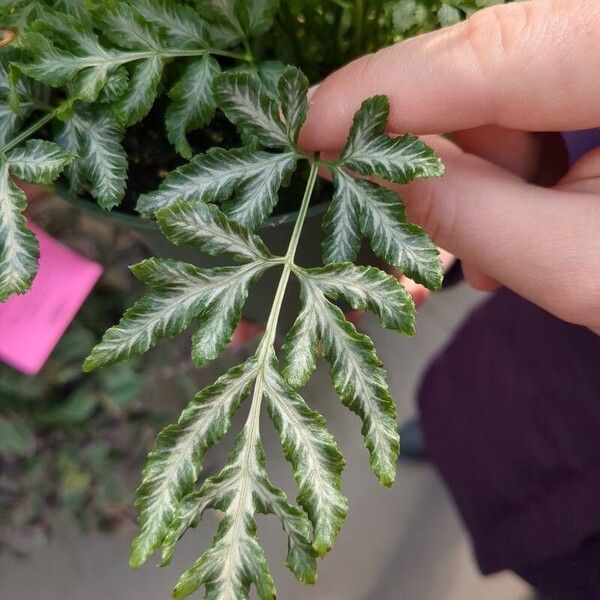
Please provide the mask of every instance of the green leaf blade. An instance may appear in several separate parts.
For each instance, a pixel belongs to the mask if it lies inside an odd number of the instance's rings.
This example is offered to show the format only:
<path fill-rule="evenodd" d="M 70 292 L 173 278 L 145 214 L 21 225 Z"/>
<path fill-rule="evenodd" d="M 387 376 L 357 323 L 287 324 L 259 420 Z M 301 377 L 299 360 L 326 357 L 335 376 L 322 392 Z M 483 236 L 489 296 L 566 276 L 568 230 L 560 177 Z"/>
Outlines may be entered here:
<path fill-rule="evenodd" d="M 301 288 L 301 297 L 302 303 L 299 315 L 284 340 L 283 349 L 284 364 L 283 373 L 285 380 L 295 389 L 300 388 L 307 384 L 316 369 L 319 344 L 319 336 L 318 321 L 315 307 L 306 301 L 304 288 Z"/>
<path fill-rule="evenodd" d="M 370 240 L 373 251 L 383 260 L 399 269 L 413 280 L 431 289 L 439 288 L 444 277 L 438 249 L 423 230 L 415 225 L 407 223 L 404 207 L 397 195 L 392 191 L 365 180 L 354 178 L 342 171 L 338 171 L 333 173 L 338 202 L 334 213 L 342 218 L 344 211 L 354 213 L 360 225 L 361 233 Z"/>
<path fill-rule="evenodd" d="M 257 479 L 257 491 L 256 496 L 260 503 L 259 512 L 267 514 L 274 514 L 281 520 L 283 528 L 288 536 L 288 550 L 286 558 L 286 565 L 289 569 L 300 582 L 308 584 L 316 583 L 316 553 L 311 544 L 312 532 L 312 526 L 305 513 L 289 503 L 284 492 L 272 484 L 266 473 L 264 455 L 261 462 L 262 468 Z"/>
<path fill-rule="evenodd" d="M 140 567 L 163 542 L 175 515 L 180 500 L 192 490 L 201 470 L 205 452 L 222 438 L 229 429 L 233 416 L 248 392 L 257 372 L 256 360 L 250 360 L 231 369 L 214 384 L 199 393 L 183 412 L 177 424 L 169 426 L 159 435 L 155 449 L 149 455 L 143 475 L 143 481 L 136 493 L 136 505 L 138 509 L 140 531 L 133 543 L 130 561 L 134 568 Z"/>
<path fill-rule="evenodd" d="M 23 213 L 27 205 L 25 193 L 10 180 L 11 175 L 31 183 L 48 184 L 52 183 L 64 168 L 73 161 L 74 157 L 52 142 L 37 140 L 29 140 L 24 146 L 13 149 L 5 156 L 0 158 L 0 301 L 4 301 L 14 294 L 22 294 L 29 290 L 38 268 L 39 246 L 36 236 L 27 228 Z"/>
<path fill-rule="evenodd" d="M 164 235 L 172 242 L 177 245 L 185 245 L 198 247 L 204 252 L 213 255 L 228 253 L 241 262 L 269 260 L 271 255 L 260 238 L 228 218 L 214 205 L 200 201 L 198 202 L 183 201 L 158 211 L 156 215 L 159 226 Z"/>
<path fill-rule="evenodd" d="M 326 267 L 302 270 L 302 277 L 308 277 L 311 281 L 324 295 L 332 300 L 342 297 L 349 302 L 354 310 L 373 312 L 378 316 L 383 327 L 409 335 L 414 335 L 415 331 L 414 327 L 416 310 L 414 303 L 410 295 L 394 277 L 374 267 L 357 266 L 349 263 L 327 265 Z"/>
<path fill-rule="evenodd" d="M 400 137 L 392 138 L 384 134 L 389 112 L 389 102 L 386 96 L 375 96 L 365 101 L 355 115 L 351 128 L 348 142 L 339 159 L 340 164 L 357 173 L 367 176 L 376 176 L 388 181 L 405 184 L 417 178 L 442 176 L 444 172 L 442 162 L 435 152 L 417 138 L 408 134 Z"/>
<path fill-rule="evenodd" d="M 118 1 L 110 8 L 106 7 L 101 19 L 101 28 L 104 34 L 116 45 L 129 50 L 140 51 L 152 51 L 159 52 L 163 47 L 161 39 L 151 20 L 146 19 L 137 8 L 137 3 Z"/>
<path fill-rule="evenodd" d="M 5 302 L 12 294 L 22 294 L 28 291 L 38 268 L 39 252 L 39 245 L 36 237 L 27 227 L 23 212 L 28 204 L 24 192 L 10 180 L 9 175 L 8 164 L 0 162 L 0 302 Z"/>
<path fill-rule="evenodd" d="M 287 135 L 290 145 L 294 148 L 297 144 L 300 130 L 306 119 L 309 107 L 307 97 L 309 83 L 307 79 L 300 70 L 293 67 L 288 67 L 283 72 L 278 82 L 278 90 L 281 103 L 281 109 L 283 116 Z"/>
<path fill-rule="evenodd" d="M 3 146 L 10 141 L 21 126 L 22 120 L 20 116 L 14 112 L 12 108 L 7 104 L 0 102 L 0 145 Z"/>
<path fill-rule="evenodd" d="M 362 240 L 359 221 L 360 207 L 353 195 L 346 193 L 343 183 L 341 171 L 333 170 L 332 174 L 334 186 L 334 195 L 323 220 L 323 231 L 324 235 L 321 245 L 324 264 L 334 264 L 354 261 L 358 255 Z"/>
<path fill-rule="evenodd" d="M 209 306 L 227 293 L 239 293 L 240 287 L 244 288 L 266 267 L 261 263 L 252 263 L 236 267 L 228 267 L 213 269 L 201 269 L 192 265 L 168 259 L 148 259 L 131 268 L 137 277 L 152 287 L 152 291 L 137 302 L 126 312 L 119 324 L 109 329 L 84 363 L 84 371 L 91 371 L 103 366 L 141 355 L 165 337 L 172 337 L 180 333 Z"/>
<path fill-rule="evenodd" d="M 362 433 L 365 440 L 365 445 L 369 452 L 372 469 L 382 484 L 389 487 L 393 484 L 396 472 L 396 463 L 399 451 L 395 404 L 389 393 L 385 373 L 375 351 L 372 341 L 366 336 L 357 332 L 353 325 L 346 320 L 341 310 L 327 299 L 318 287 L 308 278 L 301 278 L 304 302 L 313 306 L 313 326 L 317 328 L 317 335 L 322 341 L 324 355 L 330 364 L 330 370 L 334 387 L 345 405 L 358 415 L 363 422 Z M 289 347 L 287 356 L 294 355 L 294 347 Z"/>
<path fill-rule="evenodd" d="M 188 132 L 206 125 L 214 116 L 216 105 L 212 90 L 212 85 L 214 78 L 220 71 L 219 63 L 213 58 L 207 55 L 199 60 L 189 64 L 181 78 L 169 92 L 169 96 L 172 101 L 167 109 L 166 118 L 167 137 L 184 158 L 191 159 L 192 155 L 192 149 L 186 137 Z"/>
<path fill-rule="evenodd" d="M 241 15 L 241 20 L 246 29 L 248 35 L 252 36 L 264 33 L 270 29 L 280 4 L 280 0 L 255 0 L 252 2 L 246 2 L 242 0 L 238 0 L 238 11 Z"/>
<path fill-rule="evenodd" d="M 344 462 L 322 416 L 309 408 L 301 397 L 288 385 L 280 374 L 274 353 L 271 353 L 265 374 L 264 380 L 267 409 L 279 433 L 286 458 L 291 462 L 294 476 L 299 488 L 298 502 L 307 513 L 314 529 L 313 547 L 319 556 L 323 556 L 331 547 L 342 526 L 347 510 L 347 502 L 341 491 L 341 473 L 344 466 Z"/>
<path fill-rule="evenodd" d="M 79 72 L 83 67 L 80 57 L 65 51 L 55 48 L 46 37 L 38 33 L 32 32 L 25 34 L 23 42 L 28 47 L 37 49 L 34 59 L 28 62 L 20 62 L 16 63 L 17 68 L 26 75 L 49 86 L 58 87 L 67 85 L 70 81 L 76 78 Z"/>
<path fill-rule="evenodd" d="M 289 143 L 284 125 L 279 115 L 279 110 L 276 104 L 267 93 L 262 90 L 260 80 L 246 73 L 224 73 L 215 78 L 214 91 L 218 104 L 230 121 L 237 125 L 242 125 L 245 131 L 255 136 L 261 144 L 267 147 L 280 148 L 288 147 Z"/>
<path fill-rule="evenodd" d="M 225 213 L 240 225 L 254 229 L 268 217 L 277 201 L 279 188 L 284 180 L 296 165 L 296 156 L 291 153 L 276 154 L 245 149 L 229 150 L 215 148 L 202 155 L 196 156 L 186 165 L 172 172 L 157 191 L 140 197 L 137 210 L 146 214 L 151 214 L 180 200 L 192 200 L 206 202 L 221 202 Z"/>
<path fill-rule="evenodd" d="M 173 592 L 174 598 L 181 599 L 188 597 L 203 585 L 207 588 L 205 598 L 223 599 L 227 598 L 245 600 L 249 598 L 250 586 L 254 585 L 260 600 L 274 600 L 276 593 L 263 550 L 257 538 L 255 515 L 264 505 L 264 501 L 256 497 L 260 494 L 259 482 L 262 478 L 263 469 L 261 462 L 263 452 L 252 423 L 248 422 L 238 437 L 229 456 L 228 462 L 220 474 L 207 480 L 203 485 L 199 493 L 200 510 L 211 508 L 222 510 L 224 514 L 210 548 L 183 574 Z"/>
<path fill-rule="evenodd" d="M 66 152 L 58 145 L 51 142 L 40 140 L 29 140 L 25 145 L 14 149 L 8 153 L 7 159 L 10 172 L 16 177 L 27 182 L 45 185 L 49 185 L 54 181 L 67 165 L 73 162 L 74 156 Z"/>
<path fill-rule="evenodd" d="M 251 270 L 244 276 L 238 276 L 219 297 L 206 305 L 198 320 L 199 324 L 192 337 L 192 360 L 196 366 L 201 366 L 217 358 L 221 352 L 229 343 L 242 316 L 242 310 L 248 297 L 250 284 L 256 281 L 268 267 L 265 263 L 262 268 Z"/>
<path fill-rule="evenodd" d="M 127 175 L 127 156 L 121 144 L 124 130 L 107 112 L 92 112 L 83 110 L 77 112 L 65 122 L 56 139 L 57 143 L 69 152 L 81 157 L 73 163 L 67 172 L 71 183 L 73 192 L 77 192 L 86 180 L 90 185 L 90 192 L 102 208 L 109 209 L 119 204 L 125 195 Z"/>
<path fill-rule="evenodd" d="M 194 47 L 208 47 L 208 35 L 205 24 L 193 8 L 165 0 L 137 0 L 134 7 L 136 11 L 148 22 L 162 29 L 168 41 L 168 45 L 185 48 Z"/>
<path fill-rule="evenodd" d="M 129 90 L 125 95 L 114 107 L 114 113 L 120 122 L 126 126 L 134 125 L 144 118 L 150 111 L 156 99 L 164 68 L 164 61 L 159 55 L 136 62 L 132 69 L 130 79 Z"/>

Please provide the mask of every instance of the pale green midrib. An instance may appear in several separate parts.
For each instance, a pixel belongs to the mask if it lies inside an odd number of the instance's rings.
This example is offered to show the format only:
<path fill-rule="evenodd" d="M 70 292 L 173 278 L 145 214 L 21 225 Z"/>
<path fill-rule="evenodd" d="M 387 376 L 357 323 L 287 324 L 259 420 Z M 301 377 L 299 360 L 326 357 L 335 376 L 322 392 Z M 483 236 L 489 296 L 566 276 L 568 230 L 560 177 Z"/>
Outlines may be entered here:
<path fill-rule="evenodd" d="M 176 457 L 179 457 L 182 453 L 187 456 L 189 452 L 189 448 L 194 446 L 197 440 L 198 435 L 198 431 L 207 429 L 207 425 L 210 421 L 210 414 L 203 414 L 199 422 L 195 422 L 192 427 L 187 428 L 183 437 L 183 443 L 181 440 L 174 445 L 177 450 Z M 167 468 L 161 472 L 160 482 L 157 490 L 149 497 L 153 505 L 151 508 L 152 512 L 155 506 L 159 504 L 166 493 L 170 492 L 169 488 L 172 481 L 171 474 L 179 470 L 180 463 L 175 460 L 168 464 Z M 218 400 L 223 400 L 223 397 L 233 398 L 251 379 L 255 374 L 254 369 L 238 380 L 233 387 L 221 394 Z M 149 512 L 148 507 L 145 512 Z"/>
<path fill-rule="evenodd" d="M 73 62 L 78 64 L 82 69 L 94 67 L 108 67 L 112 65 L 122 65 L 131 62 L 153 58 L 161 58 L 165 59 L 174 58 L 195 57 L 209 55 L 220 56 L 240 60 L 249 61 L 245 55 L 233 52 L 211 48 L 186 49 L 176 48 L 157 48 L 151 50 L 129 51 L 117 51 L 107 54 L 105 58 L 93 57 L 81 57 L 73 55 Z"/>
<path fill-rule="evenodd" d="M 59 109 L 53 109 L 15 137 L 7 143 L 0 150 L 0 154 L 5 154 L 17 146 L 54 119 L 58 110 Z"/>
<path fill-rule="evenodd" d="M 253 272 L 265 268 L 270 264 L 276 264 L 275 262 L 271 263 L 265 260 L 257 260 L 243 265 L 235 272 L 223 279 L 220 279 L 214 283 L 210 282 L 204 287 L 195 286 L 190 288 L 187 292 L 176 298 L 172 299 L 173 303 L 152 314 L 156 316 L 152 323 L 147 324 L 146 329 L 129 336 L 129 344 L 130 347 L 142 337 L 148 335 L 147 328 L 152 326 L 155 321 L 164 318 L 168 315 L 178 311 L 180 307 L 188 304 L 196 297 L 208 291 L 214 293 L 221 288 L 226 287 L 229 282 L 235 283 L 248 276 Z"/>
<path fill-rule="evenodd" d="M 265 383 L 265 370 L 270 352 L 273 346 L 282 305 L 290 275 L 295 266 L 294 260 L 316 180 L 318 168 L 318 161 L 314 159 L 311 163 L 311 170 L 300 209 L 285 257 L 284 266 L 267 324 L 257 354 L 257 362 L 258 372 L 253 392 L 250 411 L 246 423 L 247 435 L 241 467 L 242 471 L 240 493 L 238 497 L 237 508 L 230 531 L 232 542 L 227 551 L 227 568 L 223 570 L 226 574 L 229 570 L 237 549 L 236 545 L 240 537 L 238 531 L 243 523 L 242 513 L 247 501 L 247 495 L 253 485 L 250 476 L 251 454 L 259 437 L 259 419 Z M 231 581 L 226 578 L 226 585 L 230 587 Z"/>
<path fill-rule="evenodd" d="M 17 244 L 15 241 L 18 235 L 16 220 L 10 217 L 12 213 L 16 212 L 10 198 L 9 167 L 8 162 L 2 161 L 0 168 L 0 190 L 4 193 L 0 193 L 0 220 L 7 232 L 5 243 L 6 262 L 12 264 L 17 256 Z M 13 267 L 10 272 L 10 280 L 13 281 L 19 276 Z M 2 277 L 6 277 L 5 273 Z"/>

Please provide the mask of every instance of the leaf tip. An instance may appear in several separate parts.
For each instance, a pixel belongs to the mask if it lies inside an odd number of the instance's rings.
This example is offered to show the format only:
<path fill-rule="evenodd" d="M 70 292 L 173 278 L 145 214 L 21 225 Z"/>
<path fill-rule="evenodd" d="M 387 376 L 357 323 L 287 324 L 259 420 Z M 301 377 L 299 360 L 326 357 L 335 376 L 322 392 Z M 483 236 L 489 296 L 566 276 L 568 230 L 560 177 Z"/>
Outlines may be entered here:
<path fill-rule="evenodd" d="M 395 483 L 396 475 L 395 471 L 391 472 L 382 472 L 378 474 L 378 479 L 382 486 L 387 488 L 391 488 Z"/>
<path fill-rule="evenodd" d="M 96 364 L 96 362 L 93 357 L 93 353 L 92 352 L 85 360 L 82 366 L 82 371 L 85 373 L 90 373 L 97 369 L 99 365 Z"/>

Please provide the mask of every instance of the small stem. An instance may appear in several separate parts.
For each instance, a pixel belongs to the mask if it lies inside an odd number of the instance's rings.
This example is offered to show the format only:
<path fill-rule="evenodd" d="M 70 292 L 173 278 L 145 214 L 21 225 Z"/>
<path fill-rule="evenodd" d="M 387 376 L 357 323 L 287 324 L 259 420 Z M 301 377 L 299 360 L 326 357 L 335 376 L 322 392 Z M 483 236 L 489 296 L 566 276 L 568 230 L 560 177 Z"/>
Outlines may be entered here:
<path fill-rule="evenodd" d="M 52 110 L 19 134 L 4 146 L 0 151 L 1 154 L 9 151 L 31 136 L 34 133 L 54 119 L 56 110 Z"/>
<path fill-rule="evenodd" d="M 354 9 L 354 25 L 355 29 L 354 42 L 355 48 L 353 49 L 356 54 L 362 53 L 363 33 L 364 5 L 364 0 L 355 0 Z"/>
<path fill-rule="evenodd" d="M 251 55 L 234 52 L 209 48 L 202 49 L 160 49 L 153 51 L 139 51 L 115 53 L 111 57 L 100 60 L 96 59 L 88 59 L 82 58 L 81 63 L 88 67 L 96 67 L 111 64 L 118 65 L 154 57 L 173 58 L 194 57 L 208 55 L 212 55 L 236 59 L 252 63 L 253 59 Z"/>
<path fill-rule="evenodd" d="M 314 189 L 318 172 L 319 160 L 313 157 L 309 177 L 302 202 L 286 254 L 283 271 L 276 291 L 273 303 L 262 340 L 257 353 L 258 357 L 259 368 L 253 392 L 250 411 L 247 421 L 252 436 L 258 436 L 260 410 L 264 388 L 264 371 L 268 354 L 274 342 L 283 301 L 291 273 L 295 266 L 294 260 Z"/>
<path fill-rule="evenodd" d="M 255 61 L 254 55 L 248 39 L 245 36 L 243 39 L 243 44 L 246 54 L 239 57 L 248 62 L 254 63 Z"/>
<path fill-rule="evenodd" d="M 299 212 L 292 235 L 286 256 L 289 262 L 293 262 L 297 249 L 300 237 L 304 224 L 308 210 L 312 193 L 313 193 L 318 173 L 319 161 L 317 157 L 312 157 L 311 164 L 311 168 L 304 195 Z"/>
<path fill-rule="evenodd" d="M 278 322 L 288 281 L 294 266 L 294 260 L 297 250 L 299 241 L 303 228 L 316 181 L 319 165 L 317 160 L 313 160 L 309 177 L 302 202 L 290 241 L 287 252 L 285 256 L 285 264 L 275 296 L 273 305 L 265 331 L 265 335 L 261 343 L 267 349 L 272 346 L 275 338 Z"/>

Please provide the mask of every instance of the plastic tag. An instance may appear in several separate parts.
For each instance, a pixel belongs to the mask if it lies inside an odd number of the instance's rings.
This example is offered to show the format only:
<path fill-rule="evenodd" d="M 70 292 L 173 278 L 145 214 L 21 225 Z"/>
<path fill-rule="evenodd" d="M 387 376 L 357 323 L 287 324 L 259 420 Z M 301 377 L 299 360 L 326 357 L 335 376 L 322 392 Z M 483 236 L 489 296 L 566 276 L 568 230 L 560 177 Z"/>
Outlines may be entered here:
<path fill-rule="evenodd" d="M 5 303 L 0 305 L 0 360 L 25 374 L 32 375 L 39 372 L 103 272 L 101 266 L 69 249 L 32 224 L 31 229 L 37 234 L 40 244 L 40 268 L 30 291 L 22 296 L 14 296 Z"/>

